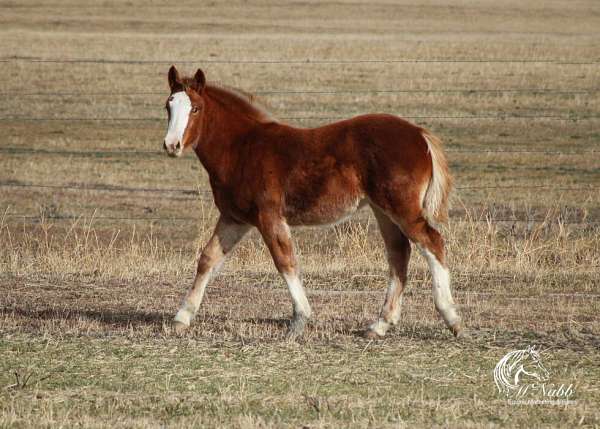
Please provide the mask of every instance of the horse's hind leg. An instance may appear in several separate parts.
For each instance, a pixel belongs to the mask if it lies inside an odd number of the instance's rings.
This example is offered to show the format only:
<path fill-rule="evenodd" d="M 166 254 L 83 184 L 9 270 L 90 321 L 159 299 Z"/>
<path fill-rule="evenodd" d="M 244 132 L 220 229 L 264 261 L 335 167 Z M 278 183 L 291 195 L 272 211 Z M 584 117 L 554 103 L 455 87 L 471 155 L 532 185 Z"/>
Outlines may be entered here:
<path fill-rule="evenodd" d="M 397 225 L 393 222 L 381 211 L 373 206 L 373 210 L 379 225 L 380 231 L 385 244 L 389 267 L 389 284 L 384 303 L 378 320 L 370 326 L 366 333 L 367 338 L 381 337 L 385 335 L 390 326 L 396 325 L 400 318 L 403 291 L 406 286 L 408 265 L 411 251 L 411 246 L 409 241 Z"/>
<path fill-rule="evenodd" d="M 451 293 L 449 271 L 446 264 L 444 240 L 441 235 L 435 228 L 431 227 L 423 216 L 421 207 L 417 205 L 407 205 L 405 201 L 396 201 L 395 204 L 388 204 L 389 209 L 385 211 L 385 215 L 395 223 L 409 240 L 414 243 L 422 255 L 426 258 L 432 277 L 432 288 L 435 307 L 453 334 L 458 337 L 466 336 Z"/>
<path fill-rule="evenodd" d="M 455 303 L 452 297 L 450 286 L 450 277 L 448 268 L 446 262 L 444 241 L 440 233 L 434 228 L 430 226 L 422 216 L 417 216 L 412 221 L 406 220 L 401 223 L 403 229 L 410 240 L 414 242 L 421 253 L 426 258 L 432 277 L 432 288 L 435 307 L 444 320 L 446 324 L 453 334 L 458 337 L 464 337 L 466 334 L 463 330 L 461 319 L 458 314 Z"/>

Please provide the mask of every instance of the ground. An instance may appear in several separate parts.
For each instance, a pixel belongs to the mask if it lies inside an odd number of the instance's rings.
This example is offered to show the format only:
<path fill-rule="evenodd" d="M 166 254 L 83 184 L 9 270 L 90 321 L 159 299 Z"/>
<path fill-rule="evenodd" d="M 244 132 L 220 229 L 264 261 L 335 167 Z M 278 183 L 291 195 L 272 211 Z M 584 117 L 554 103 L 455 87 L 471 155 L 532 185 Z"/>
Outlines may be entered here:
<path fill-rule="evenodd" d="M 28 0 L 20 2 L 0 1 L 0 338 L 0 427 L 50 426 L 123 427 L 167 426 L 302 427 L 477 427 L 600 426 L 600 382 L 600 205 L 600 97 L 598 33 L 600 10 L 594 0 L 562 1 L 280 2 L 101 2 L 57 1 L 49 5 Z M 300 126 L 314 126 L 367 111 L 396 113 L 430 129 L 444 140 L 455 181 L 450 222 L 445 228 L 454 295 L 472 335 L 471 341 L 455 341 L 435 312 L 425 263 L 415 252 L 400 324 L 382 341 L 368 341 L 359 334 L 377 315 L 385 293 L 387 269 L 383 247 L 372 215 L 365 209 L 349 222 L 324 230 L 300 228 L 293 232 L 315 317 L 302 340 L 290 343 L 283 338 L 291 309 L 289 296 L 256 232 L 239 247 L 209 288 L 196 323 L 185 335 L 175 336 L 169 323 L 192 280 L 196 250 L 209 236 L 216 217 L 205 173 L 192 153 L 174 161 L 160 152 L 165 130 L 166 73 L 172 62 L 190 75 L 201 66 L 209 79 L 251 91 L 279 119 Z M 537 345 L 553 384 L 574 384 L 574 403 L 566 405 L 512 405 L 497 391 L 492 373 L 497 362 L 509 351 Z"/>

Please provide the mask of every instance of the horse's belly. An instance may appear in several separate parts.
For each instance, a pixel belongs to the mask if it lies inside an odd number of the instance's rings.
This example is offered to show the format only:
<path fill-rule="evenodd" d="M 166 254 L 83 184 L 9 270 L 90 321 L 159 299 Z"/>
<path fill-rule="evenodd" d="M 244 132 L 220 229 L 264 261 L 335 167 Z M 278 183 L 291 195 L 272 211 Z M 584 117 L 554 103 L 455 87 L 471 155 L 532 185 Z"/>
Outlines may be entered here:
<path fill-rule="evenodd" d="M 345 220 L 366 204 L 366 200 L 363 195 L 348 195 L 339 194 L 335 195 L 328 195 L 329 198 L 323 198 L 308 205 L 309 201 L 303 204 L 295 199 L 292 204 L 288 203 L 286 206 L 286 216 L 287 220 L 290 225 L 321 225 L 334 224 Z"/>

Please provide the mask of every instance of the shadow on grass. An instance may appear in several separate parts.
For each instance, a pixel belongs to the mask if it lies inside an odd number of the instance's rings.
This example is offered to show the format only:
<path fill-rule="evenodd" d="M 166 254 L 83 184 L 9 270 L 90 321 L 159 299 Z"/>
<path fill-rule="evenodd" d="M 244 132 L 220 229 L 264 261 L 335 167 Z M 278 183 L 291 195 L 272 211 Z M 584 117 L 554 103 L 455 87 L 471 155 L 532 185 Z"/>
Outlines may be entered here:
<path fill-rule="evenodd" d="M 16 307 L 4 307 L 0 309 L 0 315 L 14 315 L 35 320 L 67 320 L 76 321 L 85 320 L 94 321 L 118 327 L 128 327 L 132 325 L 141 324 L 162 327 L 163 323 L 170 321 L 170 316 L 164 313 L 154 312 L 145 312 L 137 310 L 130 310 L 116 311 L 112 309 L 101 310 L 91 309 L 32 309 Z"/>
<path fill-rule="evenodd" d="M 149 312 L 132 309 L 128 310 L 102 309 L 37 309 L 18 307 L 0 307 L 0 316 L 16 316 L 40 321 L 59 320 L 79 321 L 84 320 L 93 321 L 117 327 L 127 327 L 140 324 L 162 328 L 166 324 L 170 324 L 174 314 L 161 312 Z M 197 318 L 195 324 L 207 323 L 206 324 L 224 325 L 227 321 L 276 326 L 280 328 L 287 328 L 290 323 L 290 318 L 255 318 L 235 319 L 227 316 L 215 315 L 205 315 Z"/>
<path fill-rule="evenodd" d="M 469 347 L 486 348 L 490 347 L 517 348 L 529 345 L 534 345 L 551 348 L 578 350 L 593 348 L 600 349 L 600 337 L 593 332 L 582 329 L 557 329 L 546 332 L 537 332 L 525 329 L 521 331 L 494 329 L 483 327 L 472 327 L 469 331 L 472 337 L 467 340 L 456 340 L 443 325 L 435 326 L 413 324 L 408 326 L 399 326 L 391 330 L 386 337 L 373 341 L 380 342 L 418 341 L 440 343 L 454 343 Z M 96 322 L 111 328 L 138 328 L 145 327 L 157 332 L 170 325 L 173 314 L 169 313 L 131 309 L 78 309 L 52 308 L 38 309 L 13 306 L 0 308 L 0 317 L 19 317 L 32 321 L 27 325 L 35 330 L 38 326 L 36 322 L 51 321 Z M 254 317 L 238 319 L 223 315 L 205 314 L 200 316 L 194 324 L 199 328 L 203 325 L 209 325 L 212 332 L 217 334 L 226 332 L 235 333 L 230 324 L 250 324 L 262 326 L 268 331 L 269 327 L 286 332 L 290 322 L 290 318 Z M 337 323 L 331 324 L 331 320 L 313 320 L 307 327 L 307 337 L 316 339 L 325 336 L 353 337 L 358 341 L 364 338 L 364 329 L 357 328 L 354 324 Z"/>

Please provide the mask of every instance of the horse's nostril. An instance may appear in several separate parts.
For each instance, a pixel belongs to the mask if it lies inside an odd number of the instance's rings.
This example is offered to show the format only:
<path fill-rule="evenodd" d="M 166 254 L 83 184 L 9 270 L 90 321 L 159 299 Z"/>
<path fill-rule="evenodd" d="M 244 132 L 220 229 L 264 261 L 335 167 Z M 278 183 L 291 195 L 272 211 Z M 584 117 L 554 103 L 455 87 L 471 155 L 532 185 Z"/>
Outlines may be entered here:
<path fill-rule="evenodd" d="M 175 147 L 176 150 L 179 150 L 181 147 L 181 142 L 177 142 L 176 146 Z"/>

